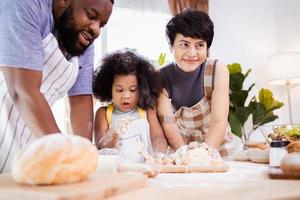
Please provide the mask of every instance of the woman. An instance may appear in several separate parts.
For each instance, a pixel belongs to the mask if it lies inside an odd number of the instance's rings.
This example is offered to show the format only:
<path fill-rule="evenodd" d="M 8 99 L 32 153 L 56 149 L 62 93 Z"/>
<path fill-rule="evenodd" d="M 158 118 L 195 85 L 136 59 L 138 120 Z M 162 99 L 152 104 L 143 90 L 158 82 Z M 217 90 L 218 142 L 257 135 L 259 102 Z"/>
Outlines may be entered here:
<path fill-rule="evenodd" d="M 207 14 L 201 11 L 188 9 L 179 14 L 175 15 L 168 23 L 166 27 L 166 33 L 174 58 L 175 62 L 168 65 L 160 70 L 164 85 L 164 88 L 158 99 L 157 111 L 166 137 L 170 146 L 174 149 L 178 149 L 179 147 L 192 141 L 204 142 L 205 146 L 218 149 L 222 156 L 228 156 L 232 145 L 229 144 L 231 135 L 229 125 L 227 121 L 229 106 L 229 74 L 226 66 L 218 61 L 207 58 L 207 54 L 212 42 L 214 33 L 214 27 L 213 23 Z"/>

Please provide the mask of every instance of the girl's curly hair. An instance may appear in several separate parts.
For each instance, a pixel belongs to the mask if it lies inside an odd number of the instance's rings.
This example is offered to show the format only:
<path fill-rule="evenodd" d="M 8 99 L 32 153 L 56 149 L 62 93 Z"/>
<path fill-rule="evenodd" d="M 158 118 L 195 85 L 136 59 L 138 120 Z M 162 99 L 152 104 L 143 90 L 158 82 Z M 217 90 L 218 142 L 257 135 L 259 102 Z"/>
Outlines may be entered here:
<path fill-rule="evenodd" d="M 115 75 L 125 75 L 134 74 L 137 76 L 138 86 L 138 104 L 142 109 L 153 108 L 156 106 L 156 101 L 162 89 L 162 82 L 158 72 L 152 64 L 144 57 L 138 54 L 132 50 L 126 49 L 113 52 L 107 55 L 103 58 L 102 63 L 94 72 L 93 87 L 93 93 L 95 97 L 101 101 L 112 101 L 112 88 L 113 80 Z"/>

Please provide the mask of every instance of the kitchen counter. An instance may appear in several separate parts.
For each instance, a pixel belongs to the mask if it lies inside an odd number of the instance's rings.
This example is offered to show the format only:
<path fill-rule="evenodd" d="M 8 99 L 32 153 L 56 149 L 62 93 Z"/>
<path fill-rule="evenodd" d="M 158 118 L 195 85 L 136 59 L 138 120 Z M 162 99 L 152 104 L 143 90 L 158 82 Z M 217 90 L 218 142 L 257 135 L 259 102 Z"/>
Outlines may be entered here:
<path fill-rule="evenodd" d="M 274 180 L 269 178 L 268 175 L 269 166 L 265 164 L 259 164 L 248 162 L 227 161 L 229 162 L 226 162 L 230 167 L 229 171 L 224 173 L 188 173 L 184 174 L 174 173 L 163 173 L 152 179 L 148 179 L 148 183 L 146 187 L 125 193 L 109 198 L 109 200 L 134 199 L 147 199 L 151 200 L 170 199 L 174 200 L 179 199 L 300 199 L 300 180 Z"/>

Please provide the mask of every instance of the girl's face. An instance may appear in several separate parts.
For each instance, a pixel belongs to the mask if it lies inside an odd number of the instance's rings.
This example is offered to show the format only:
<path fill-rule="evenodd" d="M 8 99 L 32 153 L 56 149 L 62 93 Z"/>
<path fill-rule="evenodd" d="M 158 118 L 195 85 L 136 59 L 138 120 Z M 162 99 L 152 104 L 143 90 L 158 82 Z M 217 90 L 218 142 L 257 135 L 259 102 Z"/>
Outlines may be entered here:
<path fill-rule="evenodd" d="M 112 86 L 112 101 L 114 104 L 119 110 L 123 112 L 127 112 L 131 110 L 137 106 L 138 96 L 138 87 L 136 75 L 132 74 L 128 75 L 115 75 L 114 78 Z"/>
<path fill-rule="evenodd" d="M 174 58 L 179 68 L 186 72 L 190 72 L 196 70 L 205 60 L 207 56 L 207 45 L 205 41 L 200 39 L 196 39 L 188 37 L 184 37 L 183 35 L 178 33 L 176 36 L 172 49 L 173 50 Z"/>

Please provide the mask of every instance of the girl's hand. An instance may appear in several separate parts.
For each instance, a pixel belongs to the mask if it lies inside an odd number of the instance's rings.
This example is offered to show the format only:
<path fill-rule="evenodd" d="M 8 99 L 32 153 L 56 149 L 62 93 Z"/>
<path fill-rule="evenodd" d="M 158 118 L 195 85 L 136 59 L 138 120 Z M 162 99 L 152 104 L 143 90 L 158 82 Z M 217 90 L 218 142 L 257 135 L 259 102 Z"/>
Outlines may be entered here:
<path fill-rule="evenodd" d="M 105 148 L 116 148 L 118 147 L 118 143 L 119 135 L 115 132 L 114 131 L 113 127 L 109 128 L 106 134 L 100 139 L 98 141 L 96 144 L 96 145 L 98 149 Z"/>
<path fill-rule="evenodd" d="M 123 117 L 125 118 L 120 118 L 114 125 L 109 128 L 107 132 L 102 138 L 98 140 L 96 144 L 98 149 L 105 148 L 118 148 L 118 143 L 119 137 L 125 133 L 128 129 L 128 125 L 134 120 L 132 117 Z"/>
<path fill-rule="evenodd" d="M 135 119 L 131 117 L 124 117 L 122 118 L 121 118 L 116 122 L 112 128 L 114 133 L 119 135 L 120 136 L 124 134 L 128 129 L 128 125 Z"/>

